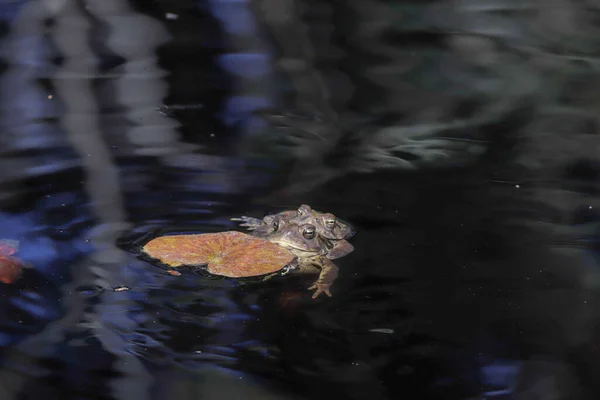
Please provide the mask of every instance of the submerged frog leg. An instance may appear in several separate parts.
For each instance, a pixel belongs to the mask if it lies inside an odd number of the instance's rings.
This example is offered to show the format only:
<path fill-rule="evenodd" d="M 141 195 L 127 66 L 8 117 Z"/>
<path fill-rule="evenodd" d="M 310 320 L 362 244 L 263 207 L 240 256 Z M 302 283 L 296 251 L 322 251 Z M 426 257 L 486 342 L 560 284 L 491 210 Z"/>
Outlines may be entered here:
<path fill-rule="evenodd" d="M 333 283 L 337 278 L 339 269 L 333 262 L 325 257 L 321 256 L 311 263 L 316 266 L 319 267 L 321 270 L 319 277 L 315 282 L 308 290 L 316 289 L 316 290 L 312 297 L 314 299 L 318 297 L 321 293 L 325 293 L 327 296 L 332 297 L 330 290 L 330 288 Z"/>

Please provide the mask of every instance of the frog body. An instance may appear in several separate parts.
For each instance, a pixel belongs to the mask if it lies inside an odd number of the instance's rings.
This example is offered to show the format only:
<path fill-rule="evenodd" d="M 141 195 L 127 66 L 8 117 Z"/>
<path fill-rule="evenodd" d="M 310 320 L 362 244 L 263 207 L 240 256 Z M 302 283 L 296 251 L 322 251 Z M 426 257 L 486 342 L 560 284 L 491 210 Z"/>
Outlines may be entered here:
<path fill-rule="evenodd" d="M 268 215 L 261 219 L 246 217 L 235 218 L 231 220 L 243 222 L 239 225 L 249 229 L 251 235 L 266 239 L 292 252 L 297 258 L 290 269 L 291 273 L 298 274 L 319 274 L 319 277 L 309 289 L 316 289 L 313 298 L 318 297 L 322 292 L 331 297 L 330 287 L 338 276 L 339 268 L 330 260 L 343 257 L 355 249 L 346 239 L 354 234 L 352 227 L 347 223 L 337 219 L 333 214 L 323 213 L 313 210 L 308 205 L 301 205 L 298 210 L 285 211 L 275 214 Z"/>

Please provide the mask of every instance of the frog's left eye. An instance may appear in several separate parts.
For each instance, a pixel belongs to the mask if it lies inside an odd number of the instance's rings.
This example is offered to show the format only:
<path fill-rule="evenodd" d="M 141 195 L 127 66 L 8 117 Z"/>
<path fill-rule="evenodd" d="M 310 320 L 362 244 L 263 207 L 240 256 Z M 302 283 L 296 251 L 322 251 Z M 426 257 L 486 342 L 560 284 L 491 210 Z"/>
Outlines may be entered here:
<path fill-rule="evenodd" d="M 303 229 L 302 233 L 305 238 L 308 239 L 313 239 L 316 235 L 316 230 L 314 226 L 312 225 L 306 225 Z"/>
<path fill-rule="evenodd" d="M 276 220 L 272 222 L 274 223 L 272 224 L 274 231 L 277 231 L 279 228 L 279 222 Z"/>

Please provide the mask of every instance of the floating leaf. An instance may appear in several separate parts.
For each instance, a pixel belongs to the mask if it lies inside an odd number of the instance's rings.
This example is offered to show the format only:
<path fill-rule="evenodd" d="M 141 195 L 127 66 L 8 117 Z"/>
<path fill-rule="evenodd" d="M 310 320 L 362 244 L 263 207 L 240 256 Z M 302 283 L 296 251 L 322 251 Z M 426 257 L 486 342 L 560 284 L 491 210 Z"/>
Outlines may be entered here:
<path fill-rule="evenodd" d="M 207 269 L 211 274 L 235 278 L 250 277 L 264 275 L 278 271 L 293 261 L 295 257 L 292 253 L 285 249 L 264 239 L 251 236 L 240 232 L 229 231 L 220 233 L 185 235 L 162 236 L 152 240 L 145 245 L 142 251 L 151 257 L 159 260 L 170 267 L 207 265 Z"/>

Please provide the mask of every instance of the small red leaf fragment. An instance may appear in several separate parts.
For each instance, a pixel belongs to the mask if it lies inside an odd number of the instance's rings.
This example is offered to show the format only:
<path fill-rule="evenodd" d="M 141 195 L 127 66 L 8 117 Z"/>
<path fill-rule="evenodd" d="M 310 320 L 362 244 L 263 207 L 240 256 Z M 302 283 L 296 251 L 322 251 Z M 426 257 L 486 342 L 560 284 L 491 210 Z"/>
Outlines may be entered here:
<path fill-rule="evenodd" d="M 24 267 L 23 262 L 15 257 L 0 256 L 0 282 L 7 284 L 10 284 L 16 281 L 20 276 Z"/>
<path fill-rule="evenodd" d="M 10 284 L 14 282 L 20 277 L 22 272 L 25 267 L 24 262 L 15 257 L 11 256 L 18 251 L 19 242 L 15 240 L 5 239 L 0 239 L 0 282 L 7 284 Z"/>
<path fill-rule="evenodd" d="M 10 256 L 14 254 L 18 251 L 19 242 L 18 241 L 6 239 L 2 239 L 1 241 L 0 239 L 0 256 Z"/>

